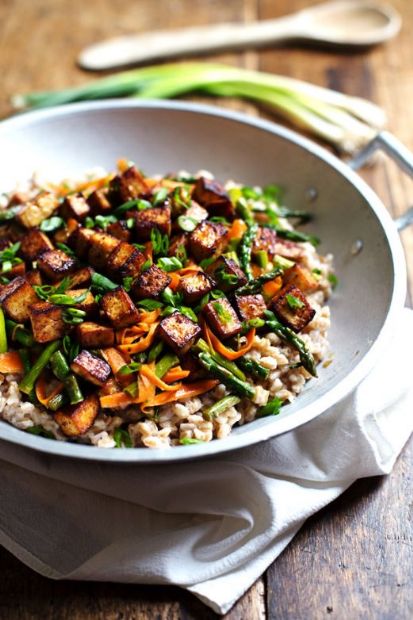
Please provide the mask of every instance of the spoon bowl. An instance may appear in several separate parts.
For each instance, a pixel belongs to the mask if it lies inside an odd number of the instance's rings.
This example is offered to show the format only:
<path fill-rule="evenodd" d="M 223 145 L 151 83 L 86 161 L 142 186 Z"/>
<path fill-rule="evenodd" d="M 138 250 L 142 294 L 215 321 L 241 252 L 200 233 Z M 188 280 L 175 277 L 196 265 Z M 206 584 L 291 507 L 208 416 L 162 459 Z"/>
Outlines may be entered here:
<path fill-rule="evenodd" d="M 378 44 L 392 38 L 399 32 L 401 25 L 400 15 L 391 6 L 379 3 L 375 0 L 336 0 L 322 3 L 313 7 L 276 19 L 244 24 L 224 24 L 171 31 L 158 31 L 135 35 L 126 35 L 95 44 L 83 50 L 78 60 L 81 67 L 91 70 L 105 70 L 152 61 L 191 55 L 204 54 L 231 49 L 266 46 L 294 41 L 301 41 L 318 44 L 349 47 L 363 47 Z"/>

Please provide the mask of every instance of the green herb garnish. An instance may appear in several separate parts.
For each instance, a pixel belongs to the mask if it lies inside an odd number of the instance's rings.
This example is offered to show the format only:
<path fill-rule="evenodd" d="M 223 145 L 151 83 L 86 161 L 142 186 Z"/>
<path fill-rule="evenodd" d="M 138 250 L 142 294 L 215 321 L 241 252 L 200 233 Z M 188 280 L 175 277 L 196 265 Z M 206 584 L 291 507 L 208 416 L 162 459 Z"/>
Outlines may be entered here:
<path fill-rule="evenodd" d="M 289 293 L 288 292 L 285 296 L 286 301 L 289 307 L 293 310 L 297 310 L 303 308 L 305 305 L 300 299 L 293 295 Z"/>

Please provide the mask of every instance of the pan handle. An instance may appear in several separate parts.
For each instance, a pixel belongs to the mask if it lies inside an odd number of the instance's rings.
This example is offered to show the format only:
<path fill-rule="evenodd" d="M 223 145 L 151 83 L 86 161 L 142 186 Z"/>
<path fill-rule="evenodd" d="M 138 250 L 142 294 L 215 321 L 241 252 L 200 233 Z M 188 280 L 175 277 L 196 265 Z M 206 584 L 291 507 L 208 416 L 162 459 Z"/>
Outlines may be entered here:
<path fill-rule="evenodd" d="M 382 150 L 392 159 L 396 162 L 403 171 L 413 178 L 413 154 L 396 138 L 388 132 L 384 131 L 377 134 L 371 142 L 370 142 L 352 159 L 348 163 L 352 169 L 357 170 L 365 164 L 377 150 Z M 413 207 L 411 207 L 401 216 L 395 220 L 395 224 L 398 230 L 402 230 L 413 223 Z"/>

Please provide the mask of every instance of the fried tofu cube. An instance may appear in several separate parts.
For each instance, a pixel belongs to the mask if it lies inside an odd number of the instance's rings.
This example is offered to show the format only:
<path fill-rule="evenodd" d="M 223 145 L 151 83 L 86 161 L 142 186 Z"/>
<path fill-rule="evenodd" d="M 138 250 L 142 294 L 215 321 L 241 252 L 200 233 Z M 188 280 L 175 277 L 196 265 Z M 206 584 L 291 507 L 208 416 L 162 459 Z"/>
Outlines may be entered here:
<path fill-rule="evenodd" d="M 244 272 L 234 260 L 221 255 L 217 260 L 206 268 L 207 273 L 216 283 L 218 288 L 225 292 L 231 292 L 246 284 L 247 278 Z"/>
<path fill-rule="evenodd" d="M 112 179 L 109 185 L 109 201 L 115 206 L 117 206 L 140 197 L 150 195 L 150 189 L 141 173 L 135 166 L 131 166 L 120 175 L 117 176 Z"/>
<path fill-rule="evenodd" d="M 58 207 L 59 205 L 59 200 L 55 194 L 44 192 L 37 196 L 34 200 L 26 203 L 17 215 L 17 219 L 21 225 L 27 228 L 33 228 L 39 226 L 43 220 L 49 218 Z"/>
<path fill-rule="evenodd" d="M 179 257 L 186 254 L 187 249 L 188 245 L 189 237 L 186 233 L 182 233 L 171 238 L 168 251 L 168 256 L 174 256 Z"/>
<path fill-rule="evenodd" d="M 114 345 L 115 341 L 115 330 L 111 327 L 88 321 L 86 321 L 76 327 L 76 333 L 77 339 L 82 347 L 90 349 L 110 347 Z"/>
<path fill-rule="evenodd" d="M 26 281 L 33 286 L 41 286 L 42 284 L 42 278 L 40 273 L 37 269 L 35 270 L 31 270 L 26 273 L 25 276 Z"/>
<path fill-rule="evenodd" d="M 285 258 L 295 260 L 302 258 L 304 254 L 303 246 L 299 243 L 295 242 L 285 239 L 277 238 L 277 242 L 274 249 L 274 254 L 279 255 Z"/>
<path fill-rule="evenodd" d="M 301 291 L 305 293 L 309 293 L 314 291 L 318 288 L 318 283 L 316 279 L 308 269 L 298 264 L 296 264 L 285 272 L 283 275 L 283 285 L 292 284 L 298 287 Z"/>
<path fill-rule="evenodd" d="M 208 210 L 210 216 L 216 216 L 223 217 L 230 221 L 234 220 L 235 214 L 235 210 L 227 192 L 225 190 L 221 184 L 214 180 L 207 179 L 204 177 L 200 177 L 195 184 L 192 195 L 193 199 Z"/>
<path fill-rule="evenodd" d="M 194 201 L 191 201 L 191 205 L 185 212 L 185 216 L 191 218 L 200 223 L 205 220 L 208 219 L 209 215 L 208 211 L 203 207 Z"/>
<path fill-rule="evenodd" d="M 92 354 L 84 348 L 74 359 L 70 366 L 73 372 L 95 385 L 100 386 L 104 384 L 111 374 L 111 370 L 109 364 L 104 360 Z"/>
<path fill-rule="evenodd" d="M 27 320 L 30 314 L 30 306 L 38 301 L 38 298 L 31 284 L 22 276 L 18 276 L 9 283 L 2 287 L 0 295 L 0 304 L 8 316 L 16 322 L 21 323 Z"/>
<path fill-rule="evenodd" d="M 76 260 L 67 255 L 64 251 L 56 249 L 54 250 L 48 250 L 42 253 L 37 259 L 37 265 L 40 271 L 48 278 L 53 281 L 57 281 L 71 274 L 76 270 L 77 266 Z"/>
<path fill-rule="evenodd" d="M 90 285 L 92 276 L 95 271 L 90 267 L 84 267 L 77 271 L 70 276 L 70 288 L 84 287 L 88 287 Z"/>
<path fill-rule="evenodd" d="M 46 302 L 37 302 L 30 306 L 30 320 L 35 341 L 39 343 L 44 343 L 56 340 L 64 336 L 67 327 L 63 319 L 63 307 Z"/>
<path fill-rule="evenodd" d="M 276 247 L 278 239 L 276 231 L 270 228 L 260 227 L 255 238 L 253 242 L 252 249 L 252 255 L 254 255 L 261 251 L 266 251 L 271 258 L 276 254 Z"/>
<path fill-rule="evenodd" d="M 302 291 L 294 285 L 286 285 L 277 295 L 271 304 L 271 308 L 282 323 L 296 332 L 300 332 L 313 318 L 315 314 L 315 310 L 311 307 Z"/>
<path fill-rule="evenodd" d="M 228 300 L 224 297 L 208 302 L 203 308 L 203 312 L 212 330 L 222 339 L 226 339 L 234 336 L 240 332 L 242 328 L 242 325 L 234 309 Z"/>
<path fill-rule="evenodd" d="M 121 287 L 120 287 L 112 291 L 105 293 L 102 298 L 100 303 L 105 315 L 115 328 L 119 329 L 130 326 L 137 323 L 139 320 L 139 312 L 126 291 Z"/>
<path fill-rule="evenodd" d="M 8 279 L 13 278 L 19 276 L 24 276 L 26 272 L 26 267 L 24 261 L 13 266 L 10 270 L 2 271 L 1 274 L 6 276 Z"/>
<path fill-rule="evenodd" d="M 88 254 L 91 240 L 96 231 L 79 226 L 68 236 L 67 242 L 68 246 L 73 250 L 78 258 L 82 260 L 86 258 Z"/>
<path fill-rule="evenodd" d="M 109 256 L 107 265 L 110 273 L 116 278 L 121 279 L 128 276 L 137 278 L 146 259 L 143 253 L 129 243 L 121 241 Z"/>
<path fill-rule="evenodd" d="M 88 289 L 84 288 L 85 289 L 75 289 L 67 290 L 65 294 L 75 299 L 80 297 L 81 301 L 77 302 L 73 307 L 86 312 L 86 316 L 90 318 L 94 316 L 98 313 L 98 305 L 92 293 Z"/>
<path fill-rule="evenodd" d="M 158 336 L 178 354 L 184 354 L 188 352 L 201 332 L 200 327 L 193 321 L 179 312 L 176 312 L 164 318 L 160 323 L 158 330 Z"/>
<path fill-rule="evenodd" d="M 131 237 L 131 232 L 127 226 L 126 220 L 120 220 L 113 223 L 108 226 L 106 230 L 110 234 L 118 239 L 122 241 L 129 241 Z"/>
<path fill-rule="evenodd" d="M 181 277 L 178 289 L 183 295 L 185 302 L 192 304 L 196 302 L 213 289 L 213 284 L 208 276 L 200 271 L 196 273 L 190 274 Z"/>
<path fill-rule="evenodd" d="M 251 319 L 257 318 L 261 318 L 267 308 L 264 298 L 261 294 L 257 294 L 253 295 L 235 295 L 235 303 L 236 309 L 242 321 L 247 321 Z"/>
<path fill-rule="evenodd" d="M 171 282 L 170 276 L 164 271 L 155 265 L 152 265 L 138 277 L 133 284 L 131 291 L 133 297 L 139 300 L 147 298 L 157 299 L 160 295 Z"/>
<path fill-rule="evenodd" d="M 54 248 L 53 244 L 46 234 L 35 228 L 28 231 L 22 236 L 20 248 L 21 253 L 26 260 L 31 261 L 43 252 L 49 250 L 53 250 Z"/>
<path fill-rule="evenodd" d="M 62 410 L 55 413 L 54 418 L 63 433 L 69 437 L 76 437 L 82 435 L 88 431 L 93 424 L 100 410 L 99 398 L 97 394 L 91 394 L 84 399 L 81 403 L 67 407 Z"/>
<path fill-rule="evenodd" d="M 211 256 L 215 253 L 217 254 L 221 254 L 227 239 L 227 229 L 221 224 L 208 221 L 204 221 L 189 235 L 189 248 L 191 253 L 196 260 L 200 261 Z"/>
<path fill-rule="evenodd" d="M 150 238 L 151 231 L 155 228 L 159 230 L 163 235 L 171 235 L 171 210 L 169 206 L 163 207 L 156 207 L 134 212 L 135 224 L 135 232 L 136 238 L 140 241 L 148 241 Z"/>
<path fill-rule="evenodd" d="M 109 193 L 107 189 L 99 189 L 94 191 L 88 196 L 87 201 L 91 211 L 91 215 L 105 214 L 109 214 L 112 210 L 112 205 L 109 199 L 108 194 Z"/>
<path fill-rule="evenodd" d="M 84 196 L 81 193 L 73 195 L 66 196 L 62 204 L 59 209 L 59 212 L 62 217 L 66 219 L 73 218 L 77 220 L 83 219 L 90 214 L 91 209 Z"/>
<path fill-rule="evenodd" d="M 102 269 L 106 267 L 109 255 L 121 243 L 118 239 L 104 232 L 95 231 L 90 240 L 90 246 L 88 254 L 88 260 L 92 266 L 98 269 Z"/>

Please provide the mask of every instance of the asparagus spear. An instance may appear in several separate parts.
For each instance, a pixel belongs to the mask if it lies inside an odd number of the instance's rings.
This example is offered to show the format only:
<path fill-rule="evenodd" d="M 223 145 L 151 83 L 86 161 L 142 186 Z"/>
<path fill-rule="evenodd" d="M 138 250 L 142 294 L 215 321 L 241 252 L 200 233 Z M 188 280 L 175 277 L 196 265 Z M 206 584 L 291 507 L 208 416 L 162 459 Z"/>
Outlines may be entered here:
<path fill-rule="evenodd" d="M 66 391 L 68 395 L 70 403 L 71 405 L 77 404 L 83 401 L 84 397 L 81 391 L 76 377 L 72 374 L 71 374 L 65 378 L 64 382 Z"/>
<path fill-rule="evenodd" d="M 253 242 L 256 237 L 258 230 L 258 225 L 254 223 L 250 225 L 247 230 L 244 234 L 239 245 L 238 251 L 239 253 L 241 267 L 247 277 L 248 281 L 253 280 L 253 276 L 251 268 L 251 258 L 252 248 Z"/>
<path fill-rule="evenodd" d="M 274 317 L 267 321 L 267 326 L 271 329 L 281 338 L 296 348 L 299 354 L 302 365 L 312 376 L 317 377 L 317 374 L 315 361 L 311 353 L 302 339 L 292 330 L 282 324 Z"/>
<path fill-rule="evenodd" d="M 253 294 L 259 292 L 263 284 L 273 279 L 279 275 L 283 273 L 283 269 L 277 267 L 271 271 L 263 274 L 241 287 L 236 291 L 237 295 L 246 295 Z"/>
<path fill-rule="evenodd" d="M 214 350 L 211 350 L 206 341 L 201 338 L 195 345 L 193 349 L 205 353 L 209 353 L 216 363 L 225 368 L 242 381 L 246 381 L 246 376 L 238 367 L 235 363 L 231 361 L 226 359 Z"/>
<path fill-rule="evenodd" d="M 276 231 L 278 236 L 285 239 L 292 241 L 299 242 L 309 242 L 316 247 L 321 241 L 316 237 L 299 231 L 285 229 L 277 225 L 273 224 L 265 224 L 264 227 L 270 228 Z"/>
<path fill-rule="evenodd" d="M 234 406 L 240 402 L 240 398 L 232 395 L 228 395 L 207 408 L 203 411 L 203 415 L 206 420 L 210 420 L 224 412 L 231 407 Z"/>
<path fill-rule="evenodd" d="M 34 388 L 35 383 L 42 371 L 49 362 L 51 357 L 61 346 L 61 341 L 57 340 L 52 342 L 45 347 L 31 369 L 23 378 L 19 385 L 19 389 L 26 394 L 30 394 Z"/>
<path fill-rule="evenodd" d="M 57 351 L 51 356 L 50 363 L 52 371 L 57 378 L 62 381 L 66 378 L 70 371 L 70 369 L 65 357 L 61 351 Z"/>
<path fill-rule="evenodd" d="M 4 314 L 4 313 L 1 307 L 0 310 L 0 353 L 4 353 L 7 352 L 8 348 L 7 341 L 6 326 Z"/>
<path fill-rule="evenodd" d="M 246 357 L 241 357 L 238 361 L 239 366 L 247 373 L 252 375 L 254 377 L 266 379 L 269 374 L 269 370 L 254 360 L 245 358 Z"/>
<path fill-rule="evenodd" d="M 11 339 L 19 343 L 25 347 L 31 347 L 33 344 L 33 337 L 31 333 L 22 325 L 10 319 L 6 319 L 6 327 Z"/>
<path fill-rule="evenodd" d="M 202 366 L 213 376 L 217 378 L 229 388 L 233 391 L 241 396 L 245 396 L 251 398 L 255 395 L 255 389 L 248 383 L 241 380 L 225 368 L 217 364 L 210 354 L 202 352 L 197 356 Z"/>

